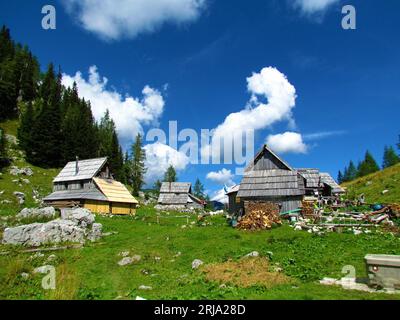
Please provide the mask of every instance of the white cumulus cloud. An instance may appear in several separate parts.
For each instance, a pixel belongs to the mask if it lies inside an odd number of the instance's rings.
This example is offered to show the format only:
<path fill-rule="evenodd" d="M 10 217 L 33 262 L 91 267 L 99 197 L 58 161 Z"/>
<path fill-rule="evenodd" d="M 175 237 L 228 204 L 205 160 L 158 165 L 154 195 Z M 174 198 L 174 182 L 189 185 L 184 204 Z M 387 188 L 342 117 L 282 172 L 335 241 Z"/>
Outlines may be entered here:
<path fill-rule="evenodd" d="M 233 182 L 234 175 L 231 171 L 224 168 L 223 169 L 217 172 L 211 172 L 207 174 L 206 178 L 220 185 L 231 185 L 235 184 Z"/>
<path fill-rule="evenodd" d="M 112 118 L 115 122 L 118 134 L 122 142 L 128 142 L 134 139 L 137 134 L 143 132 L 143 126 L 148 125 L 157 124 L 164 110 L 165 102 L 163 97 L 159 91 L 146 85 L 142 92 L 142 97 L 136 98 L 129 95 L 124 95 L 114 90 L 109 90 L 107 87 L 108 79 L 100 76 L 95 65 L 89 68 L 89 76 L 87 80 L 83 77 L 81 72 L 77 72 L 74 76 L 63 74 L 63 84 L 67 87 L 72 87 L 73 83 L 76 82 L 80 96 L 90 101 L 93 114 L 96 120 L 100 120 L 108 109 Z"/>
<path fill-rule="evenodd" d="M 300 8 L 303 13 L 308 14 L 312 14 L 324 12 L 326 10 L 332 5 L 335 3 L 339 2 L 341 0 L 295 0 L 294 5 L 299 8 Z"/>
<path fill-rule="evenodd" d="M 292 132 L 286 132 L 282 134 L 272 135 L 268 135 L 266 143 L 273 151 L 281 154 L 286 153 L 307 153 L 307 145 L 303 141 L 302 135 L 298 133 Z"/>
<path fill-rule="evenodd" d="M 112 40 L 116 40 L 122 38 L 134 38 L 140 34 L 153 32 L 166 23 L 171 23 L 180 24 L 195 21 L 200 15 L 206 4 L 206 0 L 100 0 L 62 0 L 68 13 L 78 20 L 81 26 L 86 30 L 94 33 L 105 39 Z"/>
<path fill-rule="evenodd" d="M 148 185 L 150 185 L 158 179 L 162 179 L 168 167 L 172 165 L 177 171 L 181 171 L 185 169 L 190 164 L 190 159 L 185 154 L 174 149 L 167 145 L 158 142 L 153 144 L 149 144 L 144 147 L 146 154 L 146 159 L 145 164 L 147 171 L 145 176 L 145 180 Z"/>
<path fill-rule="evenodd" d="M 254 73 L 251 77 L 247 78 L 248 88 L 251 98 L 246 108 L 239 112 L 228 115 L 222 124 L 215 129 L 211 140 L 211 147 L 204 147 L 202 150 L 203 157 L 217 154 L 222 151 L 218 142 L 222 140 L 224 144 L 232 145 L 232 142 L 236 142 L 243 137 L 248 130 L 253 131 L 264 129 L 275 123 L 282 121 L 287 121 L 291 124 L 295 122 L 292 117 L 292 111 L 295 106 L 296 96 L 296 89 L 288 80 L 286 76 L 274 67 L 267 67 L 262 69 L 259 73 Z"/>
<path fill-rule="evenodd" d="M 216 201 L 224 204 L 228 204 L 229 203 L 229 199 L 227 195 L 226 194 L 224 188 L 213 193 L 210 198 L 211 201 Z"/>

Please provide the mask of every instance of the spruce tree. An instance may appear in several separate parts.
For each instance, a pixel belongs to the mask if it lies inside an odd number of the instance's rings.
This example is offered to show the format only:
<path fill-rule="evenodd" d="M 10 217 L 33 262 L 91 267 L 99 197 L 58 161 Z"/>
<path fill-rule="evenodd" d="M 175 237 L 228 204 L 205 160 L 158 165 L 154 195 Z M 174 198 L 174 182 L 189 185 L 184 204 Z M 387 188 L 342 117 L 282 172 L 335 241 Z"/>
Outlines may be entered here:
<path fill-rule="evenodd" d="M 7 119 L 16 117 L 17 113 L 17 100 L 15 94 L 16 90 L 15 83 L 15 73 L 14 75 L 15 67 L 15 61 L 11 59 L 6 59 L 0 63 L 0 121 Z"/>
<path fill-rule="evenodd" d="M 109 163 L 111 171 L 114 175 L 115 179 L 123 182 L 125 179 L 123 175 L 124 174 L 123 167 L 123 155 L 121 147 L 120 148 L 118 137 L 116 132 L 114 130 L 112 137 L 111 152 L 109 156 Z"/>
<path fill-rule="evenodd" d="M 132 150 L 131 173 L 131 179 L 132 183 L 133 195 L 138 196 L 141 189 L 144 184 L 144 176 L 146 172 L 145 163 L 146 155 L 145 151 L 143 147 L 143 142 L 142 135 L 138 134 L 134 143 L 132 146 Z"/>
<path fill-rule="evenodd" d="M 176 182 L 178 181 L 177 174 L 175 168 L 171 165 L 170 165 L 165 173 L 164 178 L 164 182 L 168 182 L 171 183 Z"/>
<path fill-rule="evenodd" d="M 367 151 L 364 159 L 359 165 L 358 172 L 358 176 L 361 177 L 374 173 L 380 170 L 380 169 L 377 163 L 370 152 L 368 151 Z"/>
<path fill-rule="evenodd" d="M 358 175 L 357 167 L 355 165 L 353 161 L 350 161 L 348 168 L 348 169 L 347 175 L 348 181 L 352 181 L 356 179 Z"/>
<path fill-rule="evenodd" d="M 194 194 L 197 198 L 204 199 L 204 187 L 199 178 L 197 178 L 193 189 Z"/>
<path fill-rule="evenodd" d="M 396 153 L 393 147 L 391 145 L 390 147 L 386 146 L 385 146 L 384 150 L 383 163 L 383 169 L 388 168 L 397 164 L 400 163 L 400 158 Z"/>
<path fill-rule="evenodd" d="M 10 31 L 7 27 L 3 25 L 1 30 L 0 33 L 0 63 L 8 59 L 12 59 L 14 55 L 15 51 L 15 45 L 12 39 L 11 38 Z"/>
<path fill-rule="evenodd" d="M 32 154 L 30 159 L 28 159 L 32 164 L 44 167 L 58 167 L 62 165 L 62 155 L 63 137 L 61 133 L 61 116 L 60 107 L 62 86 L 61 85 L 61 71 L 56 78 L 54 71 L 54 66 L 50 64 L 40 89 L 41 95 L 40 97 L 39 110 L 32 127 L 31 137 L 32 145 Z"/>
<path fill-rule="evenodd" d="M 105 114 L 101 120 L 98 126 L 97 134 L 98 144 L 98 156 L 103 157 L 108 157 L 111 170 L 117 180 L 121 180 L 123 183 L 126 179 L 124 176 L 124 158 L 121 147 L 120 147 L 114 121 L 111 119 L 108 109 Z"/>
<path fill-rule="evenodd" d="M 60 113 L 64 115 L 62 126 L 63 138 L 63 162 L 73 161 L 77 155 L 81 159 L 90 159 L 98 156 L 98 131 L 92 115 L 90 104 L 83 99 L 79 99 L 76 83 L 74 83 L 73 88 L 64 90 Z"/>
<path fill-rule="evenodd" d="M 338 183 L 341 184 L 344 182 L 343 179 L 343 175 L 341 171 L 338 172 L 338 176 L 337 180 L 338 178 Z"/>
<path fill-rule="evenodd" d="M 342 179 L 342 182 L 348 182 L 349 180 L 349 176 L 348 167 L 345 167 Z"/>
<path fill-rule="evenodd" d="M 26 103 L 26 107 L 20 118 L 20 123 L 18 129 L 17 135 L 19 142 L 20 147 L 24 150 L 29 160 L 32 156 L 32 139 L 31 132 L 32 132 L 31 128 L 34 121 L 34 113 L 33 104 L 31 101 Z"/>

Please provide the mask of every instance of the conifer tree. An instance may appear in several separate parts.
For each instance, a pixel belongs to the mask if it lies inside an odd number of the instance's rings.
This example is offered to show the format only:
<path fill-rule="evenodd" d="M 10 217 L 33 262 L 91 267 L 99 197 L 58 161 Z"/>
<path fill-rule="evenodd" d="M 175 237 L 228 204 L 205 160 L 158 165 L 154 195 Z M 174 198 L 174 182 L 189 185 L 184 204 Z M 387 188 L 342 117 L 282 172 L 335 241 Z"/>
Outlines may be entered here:
<path fill-rule="evenodd" d="M 204 199 L 204 187 L 199 178 L 197 178 L 193 189 L 194 194 L 197 198 Z"/>
<path fill-rule="evenodd" d="M 20 147 L 24 150 L 29 160 L 32 156 L 32 141 L 31 132 L 32 132 L 31 128 L 34 121 L 34 111 L 32 101 L 28 101 L 25 109 L 21 116 L 17 134 L 19 142 Z"/>
<path fill-rule="evenodd" d="M 356 179 L 358 175 L 357 167 L 355 165 L 353 161 L 350 161 L 348 168 L 348 169 L 347 175 L 348 181 L 352 181 Z"/>
<path fill-rule="evenodd" d="M 170 165 L 165 173 L 164 178 L 164 182 L 168 182 L 171 183 L 176 182 L 178 181 L 177 174 L 175 168 L 171 165 Z"/>
<path fill-rule="evenodd" d="M 27 159 L 33 164 L 45 167 L 58 167 L 62 165 L 62 154 L 63 138 L 61 134 L 61 116 L 60 107 L 62 86 L 61 85 L 61 71 L 56 78 L 54 71 L 54 66 L 50 64 L 40 89 L 41 94 L 38 114 L 32 127 L 31 137 L 32 143 L 32 154 L 30 159 Z"/>
<path fill-rule="evenodd" d="M 338 178 L 338 183 L 341 184 L 344 182 L 343 177 L 343 175 L 341 171 L 338 172 L 338 176 L 337 180 Z"/>
<path fill-rule="evenodd" d="M 143 147 L 143 142 L 141 134 L 138 134 L 134 143 L 132 146 L 132 150 L 131 173 L 131 177 L 133 193 L 134 196 L 138 196 L 141 189 L 144 184 L 144 176 L 146 172 L 145 163 L 146 155 L 145 151 Z"/>
<path fill-rule="evenodd" d="M 349 174 L 348 167 L 345 167 L 342 179 L 342 183 L 345 182 L 351 181 L 349 179 Z"/>
<path fill-rule="evenodd" d="M 400 163 L 400 158 L 396 153 L 393 147 L 391 145 L 390 147 L 386 146 L 385 146 L 384 150 L 383 163 L 383 169 L 388 168 L 397 164 Z"/>
<path fill-rule="evenodd" d="M 121 147 L 120 147 L 114 121 L 111 119 L 108 109 L 105 114 L 101 120 L 98 126 L 98 155 L 102 157 L 108 157 L 111 171 L 116 179 L 124 182 L 126 179 L 124 175 L 124 164 L 123 162 L 124 158 Z"/>
<path fill-rule="evenodd" d="M 359 164 L 358 171 L 358 176 L 361 177 L 374 173 L 380 170 L 380 169 L 377 163 L 370 152 L 368 151 L 367 150 L 364 160 Z"/>
<path fill-rule="evenodd" d="M 0 121 L 6 119 L 15 117 L 17 114 L 17 106 L 15 94 L 16 91 L 14 74 L 15 66 L 15 61 L 11 59 L 5 59 L 0 65 Z"/>

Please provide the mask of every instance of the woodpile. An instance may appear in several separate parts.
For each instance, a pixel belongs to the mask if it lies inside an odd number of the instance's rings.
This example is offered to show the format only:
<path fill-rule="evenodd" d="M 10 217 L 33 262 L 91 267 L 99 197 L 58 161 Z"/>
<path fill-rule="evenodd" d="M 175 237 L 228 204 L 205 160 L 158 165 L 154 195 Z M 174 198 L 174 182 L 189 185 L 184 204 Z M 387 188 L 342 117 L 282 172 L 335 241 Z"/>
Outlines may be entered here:
<path fill-rule="evenodd" d="M 314 202 L 310 201 L 303 201 L 302 204 L 302 214 L 304 218 L 314 217 L 315 210 L 314 209 Z"/>
<path fill-rule="evenodd" d="M 390 208 L 391 212 L 395 217 L 400 218 L 400 204 L 392 204 L 388 206 Z"/>
<path fill-rule="evenodd" d="M 242 230 L 256 231 L 261 230 L 268 230 L 272 228 L 276 224 L 280 225 L 282 224 L 279 213 L 280 211 L 279 206 L 276 204 L 268 202 L 250 202 L 246 201 L 244 204 L 245 210 L 245 215 L 242 219 L 238 224 L 238 228 Z"/>

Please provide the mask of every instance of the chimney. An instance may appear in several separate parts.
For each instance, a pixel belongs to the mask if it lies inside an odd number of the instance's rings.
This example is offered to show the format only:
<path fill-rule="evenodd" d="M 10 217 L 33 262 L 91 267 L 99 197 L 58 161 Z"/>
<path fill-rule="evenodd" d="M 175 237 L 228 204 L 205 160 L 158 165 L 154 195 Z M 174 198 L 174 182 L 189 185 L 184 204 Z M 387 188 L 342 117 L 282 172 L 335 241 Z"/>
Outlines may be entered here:
<path fill-rule="evenodd" d="M 79 171 L 79 158 L 80 157 L 76 156 L 76 164 L 75 171 L 75 175 L 78 175 Z"/>

